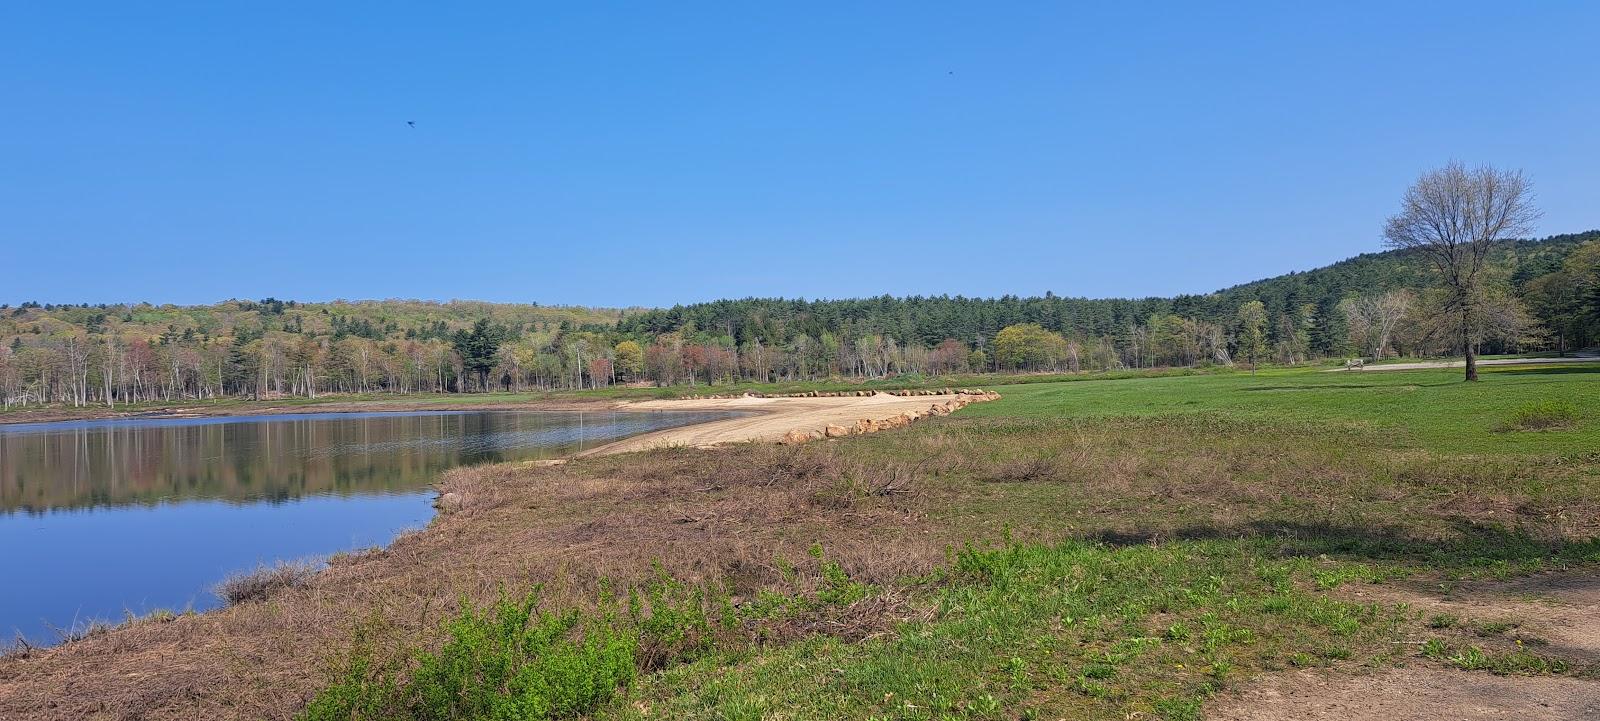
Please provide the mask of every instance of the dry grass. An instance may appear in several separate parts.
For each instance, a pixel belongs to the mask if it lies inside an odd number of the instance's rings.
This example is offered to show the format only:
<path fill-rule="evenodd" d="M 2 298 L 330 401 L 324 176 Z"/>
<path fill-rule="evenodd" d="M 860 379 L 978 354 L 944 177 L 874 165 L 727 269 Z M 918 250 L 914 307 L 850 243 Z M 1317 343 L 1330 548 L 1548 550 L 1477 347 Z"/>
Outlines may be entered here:
<path fill-rule="evenodd" d="M 264 601 L 286 589 L 301 587 L 309 583 L 323 565 L 315 561 L 302 560 L 298 561 L 280 561 L 272 565 L 262 565 L 250 571 L 233 574 L 216 585 L 212 591 L 228 606 L 249 602 Z"/>
<path fill-rule="evenodd" d="M 870 595 L 843 606 L 828 606 L 796 614 L 749 629 L 758 641 L 779 644 L 819 635 L 833 636 L 848 641 L 859 641 L 883 636 L 900 624 L 911 621 L 927 622 L 937 614 L 933 606 L 915 604 L 902 589 L 889 588 L 882 592 Z"/>
<path fill-rule="evenodd" d="M 818 565 L 805 551 L 817 541 L 857 579 L 893 580 L 941 561 L 943 544 L 930 531 L 908 469 L 871 470 L 820 444 L 811 448 L 750 446 L 730 453 L 675 450 L 547 468 L 510 464 L 454 470 L 443 479 L 441 489 L 462 495 L 460 510 L 438 517 L 426 532 L 404 535 L 386 549 L 332 558 L 328 568 L 301 583 L 249 583 L 251 602 L 161 624 L 135 625 L 0 663 L 0 718 L 289 718 L 324 681 L 315 668 L 333 661 L 359 627 L 377 643 L 430 637 L 462 601 L 485 604 L 503 588 L 518 589 L 541 584 L 549 604 L 588 604 L 597 596 L 603 579 L 628 585 L 663 571 L 686 582 L 724 585 L 734 595 L 749 599 L 762 591 L 809 592 L 819 585 Z M 858 622 L 817 619 L 818 628 L 837 621 L 851 627 Z"/>
<path fill-rule="evenodd" d="M 743 603 L 764 593 L 815 593 L 823 584 L 820 563 L 806 552 L 816 542 L 856 581 L 888 587 L 944 564 L 949 547 L 967 540 L 1097 538 L 1119 543 L 1165 538 L 1263 536 L 1282 543 L 1286 553 L 1348 552 L 1397 557 L 1482 542 L 1485 555 L 1517 552 L 1501 538 L 1472 529 L 1520 527 L 1544 553 L 1566 540 L 1600 533 L 1600 482 L 1589 465 L 1552 458 L 1483 459 L 1396 451 L 1363 427 L 1272 427 L 1200 417 L 1084 422 L 942 418 L 902 431 L 799 446 L 746 445 L 719 451 L 676 449 L 580 461 L 556 468 L 509 464 L 452 470 L 439 485 L 462 498 L 456 509 L 381 550 L 331 559 L 329 567 L 300 583 L 281 584 L 252 602 L 156 624 L 133 624 L 56 648 L 0 659 L 0 719 L 289 718 L 325 681 L 317 669 L 336 660 L 360 628 L 369 644 L 398 647 L 435 641 L 440 619 L 456 613 L 462 600 L 475 604 L 537 584 L 549 604 L 589 604 L 606 581 L 624 588 L 663 572 L 687 583 L 717 585 Z M 857 603 L 795 618 L 767 634 L 772 642 L 822 633 L 853 640 L 870 637 L 927 612 L 890 588 Z"/>

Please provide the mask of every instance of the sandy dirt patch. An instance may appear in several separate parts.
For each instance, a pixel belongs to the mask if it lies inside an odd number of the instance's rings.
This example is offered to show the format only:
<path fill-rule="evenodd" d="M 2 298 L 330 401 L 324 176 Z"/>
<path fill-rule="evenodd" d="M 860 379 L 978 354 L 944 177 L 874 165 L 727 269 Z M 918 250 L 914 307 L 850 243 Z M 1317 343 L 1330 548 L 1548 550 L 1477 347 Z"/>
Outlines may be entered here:
<path fill-rule="evenodd" d="M 1323 672 L 1302 671 L 1278 677 L 1222 698 L 1206 709 L 1206 718 L 1215 721 L 1459 721 L 1483 719 L 1538 719 L 1544 721 L 1592 721 L 1600 717 L 1600 682 L 1563 677 L 1514 677 L 1427 667 L 1388 670 L 1368 675 L 1354 676 Z"/>
<path fill-rule="evenodd" d="M 859 421 L 885 421 L 899 416 L 918 417 L 938 407 L 950 408 L 950 404 L 962 405 L 988 396 L 954 394 L 903 396 L 881 394 L 859 397 L 743 397 L 727 399 L 652 400 L 620 404 L 616 409 L 630 411 L 701 411 L 705 410 L 744 411 L 750 415 L 645 434 L 591 449 L 579 455 L 594 456 L 676 446 L 705 447 L 738 442 L 778 442 L 795 430 L 816 437 L 824 436 L 829 425 L 854 429 Z"/>
<path fill-rule="evenodd" d="M 1404 603 L 1422 614 L 1424 618 L 1441 615 L 1457 618 L 1465 625 L 1492 623 L 1508 626 L 1511 636 L 1537 639 L 1539 653 L 1566 658 L 1581 664 L 1600 663 L 1600 576 L 1568 573 L 1548 573 L 1505 581 L 1478 581 L 1430 588 L 1419 585 L 1369 586 L 1350 592 L 1354 600 L 1392 604 Z"/>
<path fill-rule="evenodd" d="M 1557 676 L 1499 676 L 1480 671 L 1462 671 L 1418 660 L 1411 666 L 1362 676 L 1323 671 L 1306 671 L 1264 677 L 1233 694 L 1225 695 L 1208 708 L 1207 718 L 1234 721 L 1327 720 L 1350 721 L 1389 720 L 1448 721 L 1486 719 L 1600 720 L 1600 680 Z M 1495 623 L 1507 630 L 1479 640 L 1486 644 L 1525 637 L 1540 654 L 1564 658 L 1580 667 L 1600 662 L 1600 577 L 1585 574 L 1549 573 L 1501 582 L 1490 581 L 1443 585 L 1362 586 L 1343 592 L 1354 600 L 1407 605 L 1424 619 L 1448 615 L 1456 626 L 1454 632 Z"/>

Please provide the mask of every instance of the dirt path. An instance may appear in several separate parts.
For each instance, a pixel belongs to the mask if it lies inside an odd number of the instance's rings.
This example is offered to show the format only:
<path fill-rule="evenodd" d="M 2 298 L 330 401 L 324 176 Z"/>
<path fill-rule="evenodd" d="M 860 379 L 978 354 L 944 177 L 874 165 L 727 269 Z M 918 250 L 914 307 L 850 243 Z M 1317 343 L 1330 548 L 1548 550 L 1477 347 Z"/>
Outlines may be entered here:
<path fill-rule="evenodd" d="M 1487 624 L 1507 627 L 1504 635 L 1538 640 L 1537 649 L 1541 654 L 1565 658 L 1577 664 L 1600 664 L 1600 575 L 1561 573 L 1549 573 L 1504 581 L 1478 581 L 1449 586 L 1448 590 L 1412 585 L 1366 587 L 1349 593 L 1356 601 L 1405 604 L 1426 618 L 1441 615 L 1459 619 L 1462 627 Z"/>
<path fill-rule="evenodd" d="M 640 411 L 745 411 L 751 415 L 654 432 L 587 450 L 579 456 L 594 456 L 673 446 L 701 447 L 749 441 L 777 442 L 795 430 L 810 437 L 822 437 L 830 424 L 854 432 L 859 421 L 886 422 L 904 415 L 909 420 L 934 412 L 934 407 L 950 408 L 951 404 L 958 406 L 988 396 L 951 394 L 940 395 L 899 396 L 880 393 L 862 397 L 746 397 L 727 399 L 656 400 L 619 404 L 617 410 Z"/>
<path fill-rule="evenodd" d="M 1368 365 L 1358 369 L 1334 368 L 1323 372 L 1351 372 L 1394 371 L 1451 368 L 1461 368 L 1465 366 L 1465 360 L 1452 361 L 1424 361 L 1401 363 Z M 1490 359 L 1477 361 L 1479 366 L 1520 365 L 1528 365 L 1600 362 L 1600 355 L 1586 354 L 1577 356 L 1512 359 Z"/>
<path fill-rule="evenodd" d="M 1206 719 L 1233 721 L 1460 721 L 1484 719 L 1504 719 L 1552 721 L 1591 721 L 1600 717 L 1600 682 L 1563 677 L 1514 677 L 1427 667 L 1411 667 L 1355 676 L 1305 670 L 1273 678 L 1271 682 L 1253 686 L 1208 709 Z"/>
<path fill-rule="evenodd" d="M 1216 701 L 1207 710 L 1206 718 L 1230 721 L 1377 721 L 1381 720 L 1446 721 L 1487 719 L 1600 720 L 1600 679 L 1563 676 L 1500 676 L 1481 671 L 1462 671 L 1418 658 L 1404 666 L 1370 673 L 1347 674 L 1328 671 L 1302 671 L 1265 677 Z M 1582 573 L 1550 573 L 1501 582 L 1473 582 L 1445 587 L 1427 584 L 1359 587 L 1342 592 L 1353 600 L 1391 605 L 1404 604 L 1423 619 L 1449 619 L 1449 627 L 1433 630 L 1427 636 L 1452 638 L 1455 642 L 1492 647 L 1516 643 L 1581 668 L 1600 663 L 1600 576 Z"/>

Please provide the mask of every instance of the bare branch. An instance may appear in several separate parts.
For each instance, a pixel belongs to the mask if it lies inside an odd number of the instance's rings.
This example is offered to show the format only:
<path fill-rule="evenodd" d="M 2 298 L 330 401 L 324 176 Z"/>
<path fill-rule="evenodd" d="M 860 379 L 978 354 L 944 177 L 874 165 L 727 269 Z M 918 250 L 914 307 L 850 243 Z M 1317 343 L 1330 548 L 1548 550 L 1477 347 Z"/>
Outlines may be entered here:
<path fill-rule="evenodd" d="M 1483 296 L 1481 273 L 1494 242 L 1530 235 L 1540 214 L 1533 206 L 1531 182 L 1519 171 L 1502 171 L 1486 165 L 1470 170 L 1454 160 L 1442 168 L 1425 173 L 1405 192 L 1400 213 L 1387 219 L 1384 234 L 1388 247 L 1417 251 L 1436 267 L 1447 291 L 1450 309 L 1460 314 L 1460 340 L 1467 356 L 1467 378 L 1475 379 L 1474 345 L 1482 336 L 1483 314 L 1475 311 Z"/>

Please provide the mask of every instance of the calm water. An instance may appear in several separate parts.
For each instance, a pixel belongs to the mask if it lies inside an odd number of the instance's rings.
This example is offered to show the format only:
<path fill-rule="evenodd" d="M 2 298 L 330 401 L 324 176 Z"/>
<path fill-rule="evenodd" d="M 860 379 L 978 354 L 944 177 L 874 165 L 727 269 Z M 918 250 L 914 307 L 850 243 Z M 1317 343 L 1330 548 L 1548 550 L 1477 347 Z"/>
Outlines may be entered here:
<path fill-rule="evenodd" d="M 429 413 L 313 414 L 198 419 L 100 421 L 0 426 L 0 643 L 20 633 L 37 644 L 57 641 L 57 630 L 82 626 L 92 619 L 121 620 L 128 611 L 140 615 L 158 608 L 203 610 L 218 604 L 209 589 L 227 574 L 279 559 L 295 559 L 384 544 L 402 530 L 424 526 L 432 516 L 430 484 L 447 468 L 468 464 L 562 456 L 582 448 L 649 431 L 727 416 L 713 413 L 440 412 Z"/>

